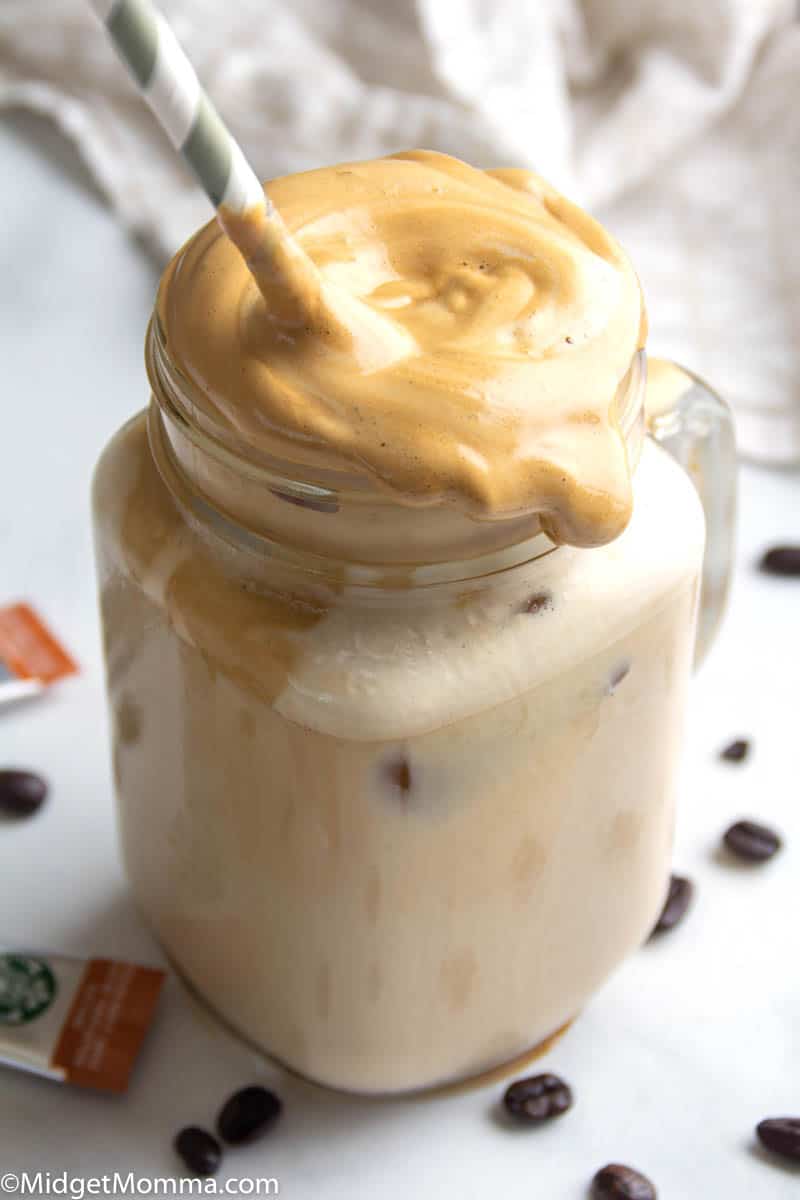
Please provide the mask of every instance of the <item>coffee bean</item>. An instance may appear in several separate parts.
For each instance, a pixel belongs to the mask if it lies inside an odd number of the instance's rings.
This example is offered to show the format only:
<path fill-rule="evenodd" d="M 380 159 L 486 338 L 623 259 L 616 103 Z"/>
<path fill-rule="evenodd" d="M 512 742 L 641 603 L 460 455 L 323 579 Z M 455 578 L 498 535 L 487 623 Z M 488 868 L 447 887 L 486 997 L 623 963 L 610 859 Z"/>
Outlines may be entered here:
<path fill-rule="evenodd" d="M 751 745 L 750 741 L 746 739 L 738 739 L 733 741 L 720 752 L 720 758 L 725 761 L 733 763 L 742 763 L 748 756 L 750 751 Z"/>
<path fill-rule="evenodd" d="M 597 1200 L 608 1197 L 612 1200 L 657 1200 L 656 1188 L 644 1175 L 629 1167 L 619 1164 L 609 1164 L 595 1174 L 592 1183 L 591 1196 Z"/>
<path fill-rule="evenodd" d="M 785 1158 L 795 1161 L 800 1161 L 800 1117 L 769 1118 L 760 1122 L 756 1129 L 757 1135 L 762 1144 L 771 1151 Z"/>
<path fill-rule="evenodd" d="M 652 932 L 651 936 L 670 930 L 679 923 L 684 916 L 693 898 L 694 886 L 689 878 L 671 875 L 667 897 L 660 916 Z"/>
<path fill-rule="evenodd" d="M 251 1086 L 239 1090 L 230 1097 L 221 1110 L 217 1119 L 217 1132 L 227 1142 L 234 1145 L 249 1141 L 266 1132 L 278 1118 L 282 1110 L 282 1102 L 275 1094 L 261 1086 Z"/>
<path fill-rule="evenodd" d="M 780 545 L 772 548 L 765 552 L 759 564 L 761 570 L 770 574 L 788 577 L 800 577 L 800 545 Z"/>
<path fill-rule="evenodd" d="M 40 808 L 47 795 L 48 785 L 42 777 L 30 771 L 17 769 L 0 770 L 0 813 L 17 818 L 30 816 Z"/>
<path fill-rule="evenodd" d="M 194 1126 L 183 1128 L 176 1136 L 172 1145 L 189 1170 L 199 1176 L 211 1176 L 218 1170 L 222 1155 L 222 1149 L 216 1138 L 204 1129 Z"/>
<path fill-rule="evenodd" d="M 773 857 L 782 846 L 782 840 L 776 832 L 768 827 L 749 820 L 742 820 L 732 825 L 724 834 L 724 844 L 737 857 L 750 862 L 763 862 Z"/>
<path fill-rule="evenodd" d="M 544 1073 L 515 1081 L 507 1089 L 504 1095 L 504 1105 L 509 1114 L 521 1123 L 538 1124 L 564 1113 L 572 1106 L 573 1099 L 571 1089 L 564 1081 L 554 1074 Z"/>
<path fill-rule="evenodd" d="M 552 609 L 553 605 L 553 598 L 551 593 L 547 592 L 540 592 L 534 594 L 524 603 L 522 611 L 531 615 L 535 615 L 545 610 Z"/>

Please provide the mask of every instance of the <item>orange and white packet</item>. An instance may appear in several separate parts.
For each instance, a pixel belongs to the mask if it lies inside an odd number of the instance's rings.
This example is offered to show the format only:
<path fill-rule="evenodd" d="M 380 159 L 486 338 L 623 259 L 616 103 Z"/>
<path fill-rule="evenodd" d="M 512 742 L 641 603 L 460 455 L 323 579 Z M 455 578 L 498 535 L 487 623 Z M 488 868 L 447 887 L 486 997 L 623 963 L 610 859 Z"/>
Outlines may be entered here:
<path fill-rule="evenodd" d="M 40 693 L 58 680 L 78 672 L 79 666 L 34 610 L 25 603 L 16 603 L 0 608 L 0 703 Z"/>
<path fill-rule="evenodd" d="M 64 1082 L 116 1093 L 125 1090 L 142 1042 L 153 1019 L 165 972 L 159 969 L 108 959 L 83 960 L 46 953 L 23 951 L 0 951 L 0 1063 Z"/>

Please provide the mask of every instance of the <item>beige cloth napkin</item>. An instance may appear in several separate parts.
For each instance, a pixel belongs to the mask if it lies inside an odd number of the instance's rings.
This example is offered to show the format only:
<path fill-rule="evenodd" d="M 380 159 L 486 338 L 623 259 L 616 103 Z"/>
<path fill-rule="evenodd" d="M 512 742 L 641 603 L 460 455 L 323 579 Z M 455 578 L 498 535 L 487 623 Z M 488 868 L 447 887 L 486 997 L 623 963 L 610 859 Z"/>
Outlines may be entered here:
<path fill-rule="evenodd" d="M 394 0 L 162 0 L 161 4 L 220 109 L 263 176 L 420 145 L 453 153 L 480 165 L 532 165 L 594 211 L 627 244 L 642 277 L 651 316 L 653 352 L 674 356 L 707 377 L 734 405 L 743 453 L 774 461 L 800 461 L 800 240 L 796 210 L 800 193 L 800 32 L 790 0 Z M 210 214 L 206 203 L 170 149 L 81 0 L 4 0 L 0 7 L 0 104 L 28 106 L 53 117 L 74 141 L 123 221 L 167 253 Z"/>

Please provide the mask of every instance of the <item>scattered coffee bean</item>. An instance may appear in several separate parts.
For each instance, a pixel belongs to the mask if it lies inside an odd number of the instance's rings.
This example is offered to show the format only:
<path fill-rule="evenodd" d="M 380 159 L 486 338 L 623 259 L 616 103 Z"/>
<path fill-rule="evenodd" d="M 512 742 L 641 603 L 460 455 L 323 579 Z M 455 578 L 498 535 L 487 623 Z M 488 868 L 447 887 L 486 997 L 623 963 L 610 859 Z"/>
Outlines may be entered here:
<path fill-rule="evenodd" d="M 507 1089 L 504 1095 L 504 1105 L 509 1114 L 521 1123 L 538 1124 L 564 1113 L 572 1106 L 573 1099 L 571 1090 L 568 1084 L 554 1074 L 544 1073 L 515 1081 Z"/>
<path fill-rule="evenodd" d="M 38 810 L 46 798 L 48 786 L 42 777 L 30 771 L 15 769 L 0 770 L 0 813 L 14 817 L 28 817 Z"/>
<path fill-rule="evenodd" d="M 760 1122 L 756 1129 L 757 1136 L 763 1145 L 772 1152 L 793 1161 L 800 1161 L 800 1117 L 769 1118 Z"/>
<path fill-rule="evenodd" d="M 667 897 L 660 916 L 652 932 L 651 936 L 665 932 L 675 927 L 684 916 L 691 902 L 694 891 L 694 885 L 688 878 L 676 875 L 671 875 Z"/>
<path fill-rule="evenodd" d="M 216 1138 L 210 1133 L 199 1127 L 192 1126 L 182 1129 L 176 1136 L 172 1145 L 189 1170 L 199 1176 L 211 1176 L 218 1170 L 222 1155 L 222 1149 Z"/>
<path fill-rule="evenodd" d="M 609 1164 L 596 1173 L 592 1182 L 591 1196 L 596 1200 L 607 1198 L 611 1200 L 657 1200 L 656 1188 L 644 1175 L 629 1167 L 618 1164 Z"/>
<path fill-rule="evenodd" d="M 761 570 L 767 573 L 787 577 L 800 577 L 800 545 L 784 545 L 771 548 L 762 556 L 759 565 Z"/>
<path fill-rule="evenodd" d="M 275 1094 L 261 1086 L 251 1086 L 239 1090 L 230 1097 L 221 1110 L 217 1119 L 217 1131 L 224 1141 L 234 1145 L 249 1141 L 266 1132 L 278 1118 L 282 1110 L 282 1102 Z"/>
<path fill-rule="evenodd" d="M 750 751 L 751 745 L 750 741 L 746 739 L 735 739 L 720 752 L 720 758 L 725 761 L 738 764 L 744 761 L 748 756 Z"/>
<path fill-rule="evenodd" d="M 545 610 L 552 609 L 553 605 L 553 598 L 551 593 L 547 592 L 534 593 L 524 604 L 522 611 L 531 615 L 535 615 Z"/>
<path fill-rule="evenodd" d="M 750 862 L 763 862 L 773 857 L 782 846 L 782 840 L 776 832 L 768 827 L 749 820 L 742 820 L 732 825 L 724 834 L 724 844 L 737 857 Z"/>

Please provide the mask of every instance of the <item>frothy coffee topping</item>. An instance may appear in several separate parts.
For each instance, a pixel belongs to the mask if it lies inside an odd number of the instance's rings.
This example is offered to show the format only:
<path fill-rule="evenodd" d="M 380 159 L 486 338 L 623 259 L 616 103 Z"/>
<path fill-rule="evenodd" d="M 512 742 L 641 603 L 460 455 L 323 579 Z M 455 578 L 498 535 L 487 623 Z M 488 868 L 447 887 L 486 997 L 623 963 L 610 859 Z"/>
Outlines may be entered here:
<path fill-rule="evenodd" d="M 323 305 L 309 298 L 307 323 L 297 324 L 276 282 L 276 297 L 264 299 L 238 251 L 213 221 L 187 243 L 164 274 L 157 307 L 169 358 L 191 385 L 192 400 L 211 418 L 264 453 L 303 467 L 345 470 L 370 477 L 403 505 L 452 505 L 482 521 L 534 516 L 556 540 L 577 545 L 598 545 L 614 539 L 630 520 L 631 473 L 619 421 L 618 396 L 646 330 L 639 283 L 623 250 L 596 222 L 529 171 L 480 171 L 448 156 L 418 151 L 276 179 L 266 187 L 288 228 L 321 272 Z"/>

